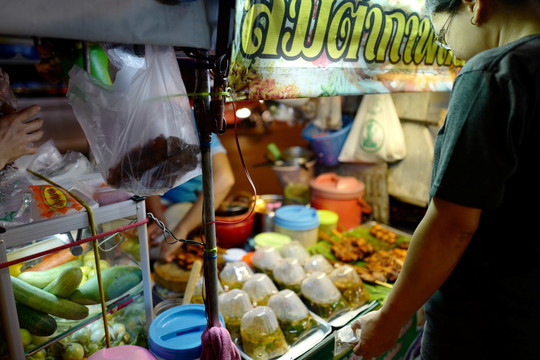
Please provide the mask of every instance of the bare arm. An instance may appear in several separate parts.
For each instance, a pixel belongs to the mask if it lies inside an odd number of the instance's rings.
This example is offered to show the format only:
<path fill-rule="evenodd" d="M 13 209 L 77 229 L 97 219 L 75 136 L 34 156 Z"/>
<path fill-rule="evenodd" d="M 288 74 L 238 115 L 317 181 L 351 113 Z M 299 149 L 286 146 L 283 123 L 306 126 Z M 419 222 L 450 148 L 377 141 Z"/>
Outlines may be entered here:
<path fill-rule="evenodd" d="M 212 156 L 213 176 L 214 198 L 214 208 L 217 208 L 224 200 L 234 185 L 235 179 L 227 154 L 220 152 Z M 202 215 L 204 198 L 202 191 L 191 208 L 173 230 L 173 234 L 178 238 L 184 238 L 193 230 L 202 224 Z M 172 245 L 162 241 L 160 257 L 163 261 L 171 261 L 182 243 L 176 243 Z"/>
<path fill-rule="evenodd" d="M 354 322 L 352 326 L 354 330 L 361 329 L 361 338 L 354 350 L 356 354 L 368 359 L 380 355 L 391 348 L 395 343 L 398 337 L 400 329 L 443 283 L 449 276 L 455 267 L 469 243 L 478 226 L 481 210 L 462 206 L 434 198 L 430 204 L 426 214 L 413 235 L 403 268 L 393 288 L 381 309 L 367 314 Z"/>

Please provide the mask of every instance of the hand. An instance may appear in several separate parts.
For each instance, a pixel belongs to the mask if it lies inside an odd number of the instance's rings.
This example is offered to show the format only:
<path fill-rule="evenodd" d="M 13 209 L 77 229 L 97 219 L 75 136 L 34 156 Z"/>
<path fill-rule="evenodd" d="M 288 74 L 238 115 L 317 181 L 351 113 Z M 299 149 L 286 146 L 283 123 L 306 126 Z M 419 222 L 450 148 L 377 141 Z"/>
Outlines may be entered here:
<path fill-rule="evenodd" d="M 166 241 L 172 241 L 173 239 L 169 237 L 161 241 L 160 248 L 160 254 L 159 259 L 163 262 L 170 262 L 174 260 L 182 245 L 182 242 L 178 241 L 170 244 Z M 173 233 L 175 234 L 176 238 L 181 239 L 185 239 L 187 235 L 184 232 L 177 228 Z"/>
<path fill-rule="evenodd" d="M 32 143 L 41 139 L 44 133 L 41 129 L 43 122 L 41 118 L 33 118 L 37 115 L 41 108 L 35 104 L 23 110 L 10 114 L 8 114 L 0 117 L 0 169 L 24 155 L 28 155 L 36 153 L 38 149 L 32 146 Z"/>
<path fill-rule="evenodd" d="M 397 341 L 402 326 L 394 324 L 390 319 L 383 319 L 382 313 L 379 310 L 377 311 L 370 312 L 356 320 L 350 325 L 356 334 L 358 329 L 361 330 L 359 336 L 360 340 L 353 350 L 355 354 L 367 360 L 380 356 L 393 347 Z"/>

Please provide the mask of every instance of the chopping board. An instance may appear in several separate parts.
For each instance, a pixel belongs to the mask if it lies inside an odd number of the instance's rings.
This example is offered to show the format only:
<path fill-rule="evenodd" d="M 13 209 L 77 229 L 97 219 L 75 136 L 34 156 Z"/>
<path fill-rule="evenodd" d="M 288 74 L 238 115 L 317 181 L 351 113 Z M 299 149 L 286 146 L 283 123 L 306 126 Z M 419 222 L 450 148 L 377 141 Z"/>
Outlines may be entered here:
<path fill-rule="evenodd" d="M 190 271 L 181 268 L 177 263 L 173 262 L 166 263 L 156 262 L 153 267 L 154 273 L 154 279 L 156 284 L 168 290 L 177 292 L 182 293 L 184 292 L 190 275 Z"/>

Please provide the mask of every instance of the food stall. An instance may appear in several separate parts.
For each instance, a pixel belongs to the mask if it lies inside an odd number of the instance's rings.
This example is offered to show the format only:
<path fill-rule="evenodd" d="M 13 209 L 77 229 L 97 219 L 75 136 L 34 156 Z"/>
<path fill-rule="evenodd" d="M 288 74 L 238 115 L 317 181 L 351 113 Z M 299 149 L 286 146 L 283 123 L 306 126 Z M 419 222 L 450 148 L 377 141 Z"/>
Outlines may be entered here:
<path fill-rule="evenodd" d="M 229 38 L 213 41 L 228 33 L 229 20 L 220 28 L 216 20 L 211 27 L 207 16 L 216 5 L 211 2 L 196 1 L 148 2 L 134 0 L 127 3 L 79 6 L 67 5 L 58 0 L 43 10 L 36 1 L 9 2 L 0 18 L 0 33 L 22 36 L 39 36 L 77 39 L 89 42 L 113 42 L 131 44 L 173 45 L 195 57 L 197 86 L 194 97 L 196 118 L 204 140 L 223 130 L 222 124 L 209 114 L 212 104 L 245 100 L 270 100 L 292 98 L 307 98 L 404 92 L 448 91 L 460 64 L 453 62 L 451 54 L 435 45 L 433 31 L 428 19 L 421 12 L 422 1 L 395 2 L 383 0 L 369 3 L 342 1 L 335 2 L 237 1 L 234 16 L 234 36 L 228 49 Z M 335 353 L 335 336 L 337 331 L 358 316 L 377 307 L 382 302 L 393 280 L 387 278 L 369 281 L 366 273 L 363 281 L 370 299 L 355 307 L 348 307 L 337 319 L 326 313 L 314 314 L 316 331 L 300 341 L 284 345 L 281 353 L 275 353 L 271 357 L 296 358 L 351 358 L 350 348 L 342 354 Z M 321 255 L 337 269 L 351 262 L 337 257 L 344 252 L 350 254 L 350 248 L 340 251 L 338 245 L 362 238 L 372 244 L 381 245 L 380 239 L 366 231 L 376 225 L 361 225 L 328 233 L 306 248 L 312 256 Z M 220 280 L 217 261 L 206 263 L 205 277 L 208 293 L 206 305 L 211 325 L 216 326 Z M 421 313 L 405 326 L 399 343 L 389 356 L 403 357 L 417 336 L 421 327 Z M 204 170 L 211 172 L 210 147 L 201 147 L 206 199 L 206 222 L 213 223 L 214 217 L 210 182 Z M 215 249 L 215 230 L 212 224 L 205 228 L 206 250 Z M 406 244 L 407 235 L 386 226 L 391 233 L 402 237 L 390 247 L 397 250 L 396 244 Z M 362 274 L 365 264 L 363 257 L 353 260 L 354 273 Z M 211 86 L 209 69 L 224 72 L 223 76 L 217 76 Z M 149 284 L 145 282 L 144 299 L 151 305 Z M 243 357 L 249 359 L 255 350 L 241 347 Z M 35 13 L 39 12 L 41 16 L 21 19 L 22 14 Z M 5 311 L 2 315 L 4 323 L 8 323 Z M 144 274 L 150 265 L 143 263 Z M 318 306 L 307 303 L 312 311 Z M 143 236 L 141 248 L 146 241 Z"/>

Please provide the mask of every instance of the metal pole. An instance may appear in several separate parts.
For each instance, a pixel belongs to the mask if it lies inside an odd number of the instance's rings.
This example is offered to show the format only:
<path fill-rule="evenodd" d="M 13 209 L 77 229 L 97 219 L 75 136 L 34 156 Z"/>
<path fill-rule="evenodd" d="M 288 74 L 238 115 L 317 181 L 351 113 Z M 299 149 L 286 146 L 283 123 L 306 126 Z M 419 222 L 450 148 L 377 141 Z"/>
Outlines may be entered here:
<path fill-rule="evenodd" d="M 196 57 L 196 94 L 194 102 L 195 117 L 199 134 L 200 146 L 202 159 L 203 201 L 203 221 L 205 240 L 206 244 L 205 248 L 204 271 L 206 290 L 206 310 L 208 314 L 208 327 L 216 326 L 220 326 L 219 316 L 218 295 L 218 280 L 216 239 L 215 230 L 214 197 L 211 147 L 210 143 L 212 134 L 210 129 L 212 125 L 209 122 L 210 116 L 210 71 L 206 62 L 199 57 Z"/>

